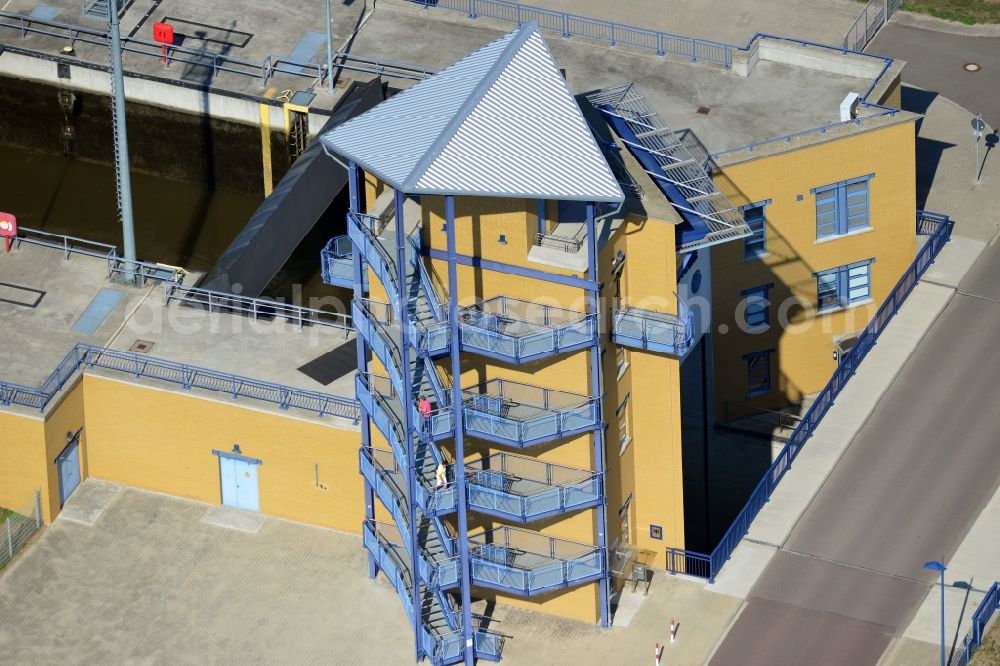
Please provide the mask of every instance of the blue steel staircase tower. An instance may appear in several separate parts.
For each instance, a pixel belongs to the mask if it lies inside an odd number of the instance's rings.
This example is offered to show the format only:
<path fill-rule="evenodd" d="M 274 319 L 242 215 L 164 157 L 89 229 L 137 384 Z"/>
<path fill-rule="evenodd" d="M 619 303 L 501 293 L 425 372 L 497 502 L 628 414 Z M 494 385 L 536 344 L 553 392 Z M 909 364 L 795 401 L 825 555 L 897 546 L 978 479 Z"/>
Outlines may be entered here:
<path fill-rule="evenodd" d="M 505 638 L 471 613 L 472 587 L 525 598 L 597 582 L 602 624 L 607 626 L 609 582 L 605 512 L 599 280 L 597 266 L 598 205 L 620 203 L 624 197 L 535 25 L 527 25 L 485 46 L 446 69 L 321 137 L 327 150 L 347 158 L 350 188 L 349 236 L 332 240 L 323 254 L 324 280 L 353 288 L 352 314 L 357 336 L 357 397 L 361 406 L 360 468 L 365 482 L 366 517 L 362 532 L 372 577 L 382 572 L 397 590 L 414 630 L 416 658 L 438 665 L 500 659 Z M 584 209 L 586 271 L 582 277 L 461 255 L 456 250 L 460 223 L 455 213 L 457 197 L 510 197 L 527 202 L 574 201 Z M 463 355 L 476 355 L 511 365 L 567 354 L 587 354 L 586 395 L 492 377 L 471 387 L 461 385 Z M 585 290 L 587 306 L 580 312 L 500 295 L 460 307 L 457 273 L 460 265 L 538 280 L 538 294 L 553 282 Z M 592 509 L 596 544 L 585 544 L 555 538 L 529 528 L 539 520 Z M 575 469 L 542 461 L 529 455 L 534 447 L 586 435 L 591 439 L 591 469 Z M 426 203 L 443 204 L 447 249 L 431 247 Z M 365 172 L 387 185 L 375 201 L 363 201 Z M 465 451 L 470 438 L 489 443 L 498 452 L 471 458 Z M 447 264 L 447 287 L 435 283 L 427 266 L 431 260 Z M 486 515 L 496 527 L 470 535 L 470 513 Z M 447 487 L 438 487 L 435 472 L 441 464 L 452 469 Z M 376 521 L 377 512 L 391 515 L 391 523 Z M 421 397 L 430 401 L 431 411 L 419 409 Z M 376 446 L 376 431 L 388 448 Z"/>

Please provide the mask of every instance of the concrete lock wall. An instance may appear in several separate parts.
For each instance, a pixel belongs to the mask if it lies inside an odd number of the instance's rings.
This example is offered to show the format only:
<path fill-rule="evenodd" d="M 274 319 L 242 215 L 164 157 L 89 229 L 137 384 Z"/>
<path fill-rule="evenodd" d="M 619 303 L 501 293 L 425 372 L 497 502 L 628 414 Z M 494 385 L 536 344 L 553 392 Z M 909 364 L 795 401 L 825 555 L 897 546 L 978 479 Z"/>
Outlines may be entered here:
<path fill-rule="evenodd" d="M 742 241 L 712 247 L 713 285 L 713 326 L 725 325 L 729 332 L 714 335 L 716 403 L 718 418 L 723 419 L 725 402 L 749 402 L 762 407 L 778 407 L 796 402 L 822 389 L 838 364 L 833 354 L 837 338 L 863 330 L 915 256 L 915 175 L 914 124 L 908 121 L 725 167 L 716 177 L 717 184 L 736 206 L 765 200 L 767 256 L 760 260 L 744 260 Z M 873 173 L 869 184 L 870 228 L 854 234 L 816 240 L 815 197 L 811 189 Z M 817 301 L 815 272 L 874 258 L 871 268 L 871 301 L 827 314 L 815 314 Z M 742 290 L 773 283 L 770 293 L 770 329 L 761 333 L 744 333 L 737 312 Z M 772 349 L 772 392 L 749 399 L 745 354 Z"/>

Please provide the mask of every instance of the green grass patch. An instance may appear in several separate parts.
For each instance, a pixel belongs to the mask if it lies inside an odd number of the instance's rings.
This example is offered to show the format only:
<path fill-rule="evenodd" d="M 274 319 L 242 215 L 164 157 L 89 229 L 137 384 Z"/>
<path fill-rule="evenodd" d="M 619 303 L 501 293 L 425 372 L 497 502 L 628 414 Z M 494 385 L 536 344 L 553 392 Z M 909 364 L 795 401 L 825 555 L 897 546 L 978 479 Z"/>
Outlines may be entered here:
<path fill-rule="evenodd" d="M 1000 0 L 906 0 L 902 6 L 903 10 L 929 15 L 946 20 L 963 23 L 968 25 L 981 24 L 993 24 L 1000 23 Z"/>

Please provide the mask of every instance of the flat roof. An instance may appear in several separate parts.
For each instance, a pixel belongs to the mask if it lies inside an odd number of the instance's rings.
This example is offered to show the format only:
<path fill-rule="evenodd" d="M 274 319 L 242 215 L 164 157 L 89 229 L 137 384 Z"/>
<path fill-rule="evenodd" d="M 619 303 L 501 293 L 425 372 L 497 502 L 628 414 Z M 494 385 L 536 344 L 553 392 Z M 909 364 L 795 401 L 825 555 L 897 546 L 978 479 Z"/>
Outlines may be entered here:
<path fill-rule="evenodd" d="M 239 314 L 212 312 L 175 301 L 164 304 L 165 284 L 151 280 L 143 287 L 131 287 L 108 280 L 106 258 L 72 253 L 67 261 L 61 249 L 22 243 L 8 254 L 0 254 L 0 335 L 6 342 L 0 348 L 0 381 L 38 389 L 77 342 L 123 352 L 134 351 L 137 342 L 147 343 L 141 356 L 198 367 L 301 390 L 354 399 L 355 350 L 354 333 L 338 328 L 292 323 L 281 317 L 255 319 Z M 127 372 L 99 371 L 129 381 L 160 384 L 165 388 L 183 390 L 178 384 L 133 376 Z M 322 357 L 318 375 L 331 382 L 326 385 L 298 369 Z M 240 399 L 241 405 L 271 409 L 271 403 Z M 223 392 L 203 392 L 224 399 L 232 399 Z M 349 424 L 345 419 L 331 419 L 339 425 Z"/>
<path fill-rule="evenodd" d="M 556 32 L 541 32 L 575 93 L 583 93 L 633 81 L 641 87 L 658 112 L 678 135 L 688 129 L 709 154 L 784 135 L 840 121 L 840 103 L 851 91 L 863 95 L 873 83 L 873 77 L 857 74 L 857 68 L 847 68 L 836 62 L 828 71 L 761 59 L 747 78 L 724 68 L 600 43 L 561 38 Z M 424 10 L 403 0 L 382 0 L 351 44 L 354 51 L 368 55 L 415 62 L 431 68 L 441 68 L 504 33 L 506 24 L 486 19 L 469 20 L 462 13 L 439 10 Z M 392 83 L 406 88 L 413 83 L 399 80 Z"/>

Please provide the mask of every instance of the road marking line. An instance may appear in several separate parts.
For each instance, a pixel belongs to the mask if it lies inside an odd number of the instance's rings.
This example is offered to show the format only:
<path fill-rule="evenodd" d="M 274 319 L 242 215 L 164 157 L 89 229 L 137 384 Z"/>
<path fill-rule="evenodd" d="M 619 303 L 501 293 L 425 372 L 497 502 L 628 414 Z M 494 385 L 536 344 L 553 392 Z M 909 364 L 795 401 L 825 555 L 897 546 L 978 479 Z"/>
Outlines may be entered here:
<path fill-rule="evenodd" d="M 0 11 L 6 11 L 7 7 L 11 4 L 12 0 L 7 0 L 6 4 L 3 7 Z"/>

